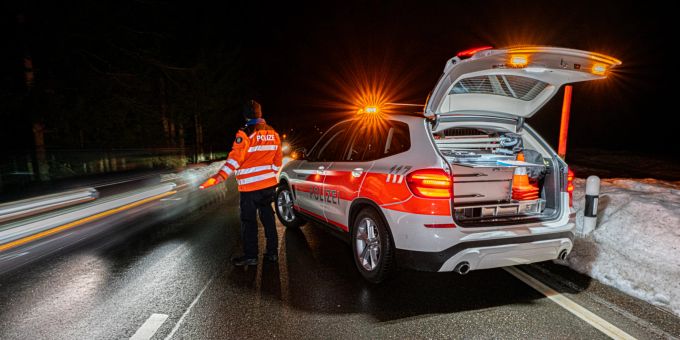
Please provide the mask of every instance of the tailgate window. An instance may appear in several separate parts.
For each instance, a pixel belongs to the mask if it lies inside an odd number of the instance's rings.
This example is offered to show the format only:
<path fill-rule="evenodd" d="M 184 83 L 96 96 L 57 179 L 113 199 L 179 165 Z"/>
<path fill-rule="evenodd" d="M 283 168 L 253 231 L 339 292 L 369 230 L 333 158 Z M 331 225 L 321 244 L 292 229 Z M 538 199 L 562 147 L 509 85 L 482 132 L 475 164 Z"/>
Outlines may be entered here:
<path fill-rule="evenodd" d="M 462 79 L 453 86 L 449 94 L 453 95 L 460 94 L 490 94 L 510 97 L 527 101 L 531 101 L 542 91 L 548 86 L 548 83 L 535 79 L 526 77 L 511 75 L 485 75 L 483 76 L 476 76 Z"/>

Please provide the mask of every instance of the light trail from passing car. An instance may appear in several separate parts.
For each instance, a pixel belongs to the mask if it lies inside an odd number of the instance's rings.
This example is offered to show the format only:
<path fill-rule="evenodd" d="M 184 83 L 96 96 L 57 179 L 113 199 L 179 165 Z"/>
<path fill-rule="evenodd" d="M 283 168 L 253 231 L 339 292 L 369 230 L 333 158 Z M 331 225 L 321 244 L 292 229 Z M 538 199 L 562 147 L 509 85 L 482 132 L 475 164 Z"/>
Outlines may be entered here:
<path fill-rule="evenodd" d="M 90 222 L 139 206 L 149 202 L 161 199 L 168 196 L 173 195 L 178 192 L 173 190 L 154 196 L 119 207 L 115 208 L 68 223 L 13 241 L 0 245 L 0 252 L 6 251 L 11 249 L 40 239 Z"/>

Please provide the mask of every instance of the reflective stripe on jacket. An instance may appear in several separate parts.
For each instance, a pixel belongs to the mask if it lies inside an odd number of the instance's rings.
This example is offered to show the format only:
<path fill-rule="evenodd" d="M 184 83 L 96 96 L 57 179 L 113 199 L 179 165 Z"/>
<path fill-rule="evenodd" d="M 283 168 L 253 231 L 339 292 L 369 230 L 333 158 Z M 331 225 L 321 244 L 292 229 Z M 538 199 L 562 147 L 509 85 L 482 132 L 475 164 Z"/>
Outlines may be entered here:
<path fill-rule="evenodd" d="M 282 154 L 281 145 L 278 133 L 266 124 L 260 124 L 255 127 L 255 131 L 248 135 L 242 130 L 238 131 L 230 153 L 219 173 L 224 179 L 232 175 L 236 176 L 239 191 L 243 192 L 259 190 L 277 185 L 277 173 L 282 163 Z"/>

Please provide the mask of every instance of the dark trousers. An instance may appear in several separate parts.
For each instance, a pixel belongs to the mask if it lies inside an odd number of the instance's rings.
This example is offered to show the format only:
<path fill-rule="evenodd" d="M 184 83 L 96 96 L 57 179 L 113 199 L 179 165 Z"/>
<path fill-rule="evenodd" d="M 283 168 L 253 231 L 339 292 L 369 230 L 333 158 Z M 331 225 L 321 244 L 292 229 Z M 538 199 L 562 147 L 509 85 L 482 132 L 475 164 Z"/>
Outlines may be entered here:
<path fill-rule="evenodd" d="M 271 204 L 274 198 L 275 187 L 271 187 L 254 191 L 240 193 L 240 207 L 241 233 L 243 242 L 244 254 L 247 258 L 256 258 L 258 254 L 258 235 L 257 212 L 264 227 L 266 239 L 266 253 L 269 255 L 278 255 L 278 237 L 276 229 L 274 214 Z"/>

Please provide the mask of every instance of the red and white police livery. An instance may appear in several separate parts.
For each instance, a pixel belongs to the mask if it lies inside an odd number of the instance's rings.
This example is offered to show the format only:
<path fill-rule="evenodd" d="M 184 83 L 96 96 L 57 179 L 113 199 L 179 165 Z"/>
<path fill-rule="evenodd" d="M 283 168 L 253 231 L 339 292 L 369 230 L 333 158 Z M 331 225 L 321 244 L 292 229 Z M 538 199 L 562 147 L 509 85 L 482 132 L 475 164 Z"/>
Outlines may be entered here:
<path fill-rule="evenodd" d="M 564 258 L 572 249 L 575 226 L 571 198 L 573 176 L 558 155 L 524 120 L 536 113 L 564 84 L 605 78 L 612 67 L 621 64 L 618 60 L 601 54 L 564 48 L 532 46 L 504 49 L 479 49 L 462 52 L 447 62 L 443 73 L 427 102 L 423 114 L 383 114 L 373 107 L 331 127 L 305 155 L 284 165 L 279 174 L 279 184 L 275 202 L 277 216 L 286 227 L 298 227 L 309 219 L 325 226 L 350 242 L 357 269 L 370 282 L 382 282 L 396 265 L 427 271 L 453 271 L 464 274 L 471 270 L 508 266 Z"/>

